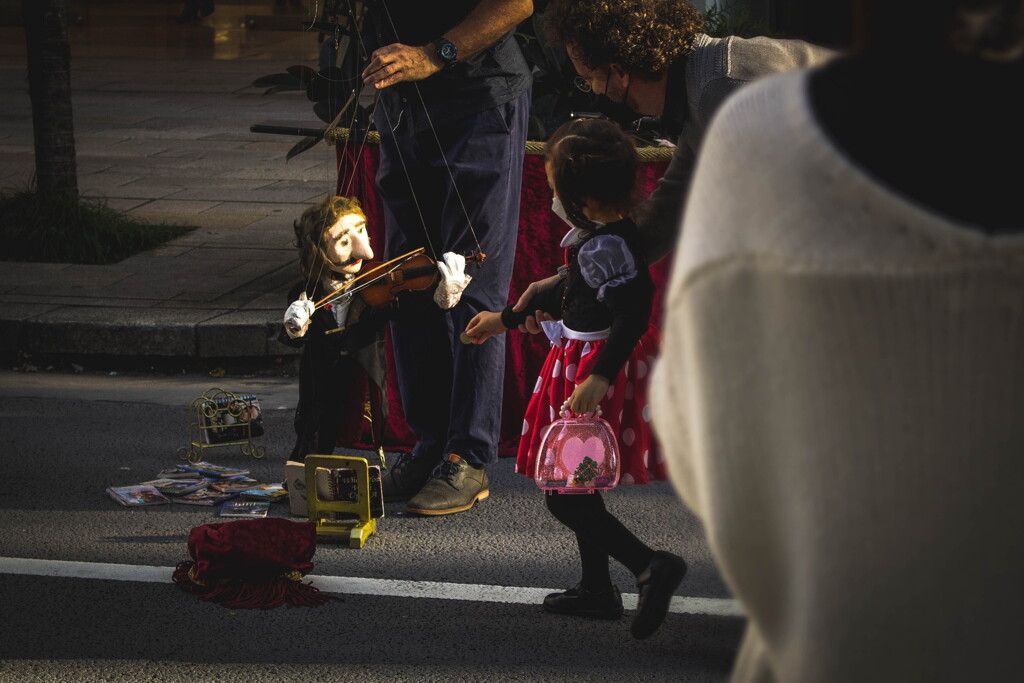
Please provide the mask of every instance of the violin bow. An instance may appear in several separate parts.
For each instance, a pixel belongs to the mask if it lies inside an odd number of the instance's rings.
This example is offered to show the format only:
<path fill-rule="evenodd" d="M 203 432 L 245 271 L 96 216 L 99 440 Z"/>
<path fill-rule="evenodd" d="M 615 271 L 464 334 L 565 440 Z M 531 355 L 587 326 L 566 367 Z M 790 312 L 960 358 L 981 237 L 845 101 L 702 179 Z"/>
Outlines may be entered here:
<path fill-rule="evenodd" d="M 423 253 L 425 248 L 421 247 L 412 251 L 383 263 L 366 272 L 359 275 L 316 302 L 313 307 L 317 309 L 345 295 L 353 295 L 359 291 L 381 280 L 396 269 L 407 260 Z"/>

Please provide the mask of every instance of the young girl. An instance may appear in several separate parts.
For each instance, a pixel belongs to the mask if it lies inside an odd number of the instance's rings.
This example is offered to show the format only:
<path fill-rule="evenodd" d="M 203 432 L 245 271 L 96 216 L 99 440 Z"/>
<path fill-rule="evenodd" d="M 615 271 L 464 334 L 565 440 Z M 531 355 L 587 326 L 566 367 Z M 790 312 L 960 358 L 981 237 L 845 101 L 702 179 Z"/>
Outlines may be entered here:
<path fill-rule="evenodd" d="M 622 484 L 642 484 L 668 476 L 651 434 L 646 396 L 649 370 L 657 351 L 657 333 L 649 324 L 654 289 L 635 225 L 626 215 L 635 201 L 637 162 L 636 150 L 617 124 L 599 119 L 576 119 L 561 126 L 548 140 L 545 167 L 554 196 L 552 209 L 571 227 L 561 243 L 567 258 L 558 283 L 529 302 L 529 311 L 542 310 L 557 320 L 542 323 L 553 344 L 527 407 L 515 471 L 531 477 L 543 432 L 565 405 L 576 414 L 590 413 L 600 408 L 619 439 Z M 565 495 L 547 491 L 545 498 L 549 511 L 576 534 L 583 572 L 578 586 L 546 597 L 543 606 L 551 612 L 617 620 L 623 611 L 620 593 L 609 577 L 609 556 L 617 559 L 637 576 L 640 602 L 630 632 L 638 639 L 652 634 L 665 618 L 671 596 L 686 572 L 686 563 L 677 555 L 648 548 L 605 508 L 601 493 Z M 465 333 L 474 344 L 524 323 L 527 312 L 515 313 L 510 305 L 502 313 L 483 311 L 470 321 Z"/>

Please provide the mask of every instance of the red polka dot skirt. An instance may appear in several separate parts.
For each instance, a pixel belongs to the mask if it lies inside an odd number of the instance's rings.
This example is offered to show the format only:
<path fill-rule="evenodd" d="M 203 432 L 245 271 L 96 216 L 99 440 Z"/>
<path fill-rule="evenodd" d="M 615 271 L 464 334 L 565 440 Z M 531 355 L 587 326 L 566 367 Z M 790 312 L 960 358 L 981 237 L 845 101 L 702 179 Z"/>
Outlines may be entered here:
<path fill-rule="evenodd" d="M 652 364 L 657 356 L 660 339 L 657 329 L 650 327 L 635 347 L 630 357 L 618 374 L 601 403 L 602 416 L 610 425 L 618 440 L 621 467 L 620 484 L 645 484 L 650 481 L 668 479 L 665 463 L 651 429 L 651 411 L 648 401 L 648 387 Z M 562 404 L 589 375 L 599 356 L 606 340 L 590 341 L 562 339 L 563 346 L 553 345 L 542 368 L 526 411 L 516 459 L 516 472 L 532 477 L 538 449 L 546 428 L 556 419 Z"/>

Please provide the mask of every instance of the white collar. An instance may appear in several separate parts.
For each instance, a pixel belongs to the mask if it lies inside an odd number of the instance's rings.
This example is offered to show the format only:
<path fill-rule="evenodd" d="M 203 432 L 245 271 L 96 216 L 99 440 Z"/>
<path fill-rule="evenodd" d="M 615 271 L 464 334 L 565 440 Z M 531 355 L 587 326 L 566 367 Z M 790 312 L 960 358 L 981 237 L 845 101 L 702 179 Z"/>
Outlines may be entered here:
<path fill-rule="evenodd" d="M 599 229 L 606 224 L 593 220 L 591 229 L 584 229 L 572 226 L 560 242 L 560 247 L 569 247 L 582 242 L 587 235 L 591 232 Z"/>

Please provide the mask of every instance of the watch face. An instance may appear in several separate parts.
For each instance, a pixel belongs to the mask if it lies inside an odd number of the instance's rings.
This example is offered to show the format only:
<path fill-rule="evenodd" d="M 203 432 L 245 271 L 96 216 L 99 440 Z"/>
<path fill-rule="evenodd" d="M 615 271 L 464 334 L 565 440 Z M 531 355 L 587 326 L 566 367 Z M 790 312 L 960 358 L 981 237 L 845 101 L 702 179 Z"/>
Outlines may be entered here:
<path fill-rule="evenodd" d="M 454 61 L 457 55 L 457 51 L 455 45 L 449 42 L 441 44 L 439 50 L 440 56 L 447 61 Z"/>

